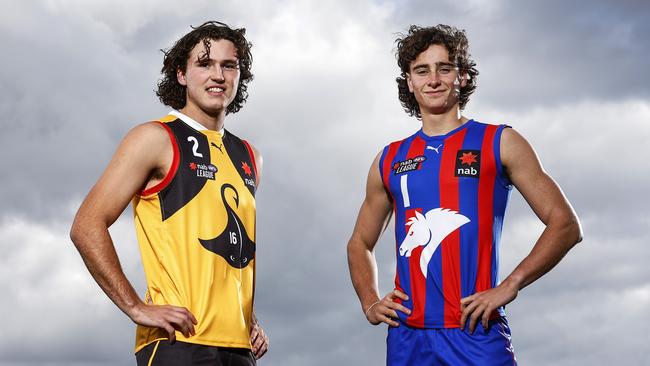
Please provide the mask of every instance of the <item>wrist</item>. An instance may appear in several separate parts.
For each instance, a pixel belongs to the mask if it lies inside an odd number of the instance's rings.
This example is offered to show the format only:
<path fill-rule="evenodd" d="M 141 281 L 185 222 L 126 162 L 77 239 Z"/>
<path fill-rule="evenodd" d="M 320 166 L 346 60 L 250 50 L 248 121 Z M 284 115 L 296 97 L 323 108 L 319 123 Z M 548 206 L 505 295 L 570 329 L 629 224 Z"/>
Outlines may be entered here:
<path fill-rule="evenodd" d="M 126 314 L 130 319 L 135 321 L 143 311 L 142 306 L 146 305 L 145 304 L 145 303 L 141 301 L 137 301 L 130 304 L 129 304 L 125 306 L 124 311 Z"/>
<path fill-rule="evenodd" d="M 376 300 L 376 301 L 369 305 L 364 312 L 364 313 L 367 319 L 368 318 L 368 314 L 372 308 L 378 304 L 381 300 Z"/>
<path fill-rule="evenodd" d="M 512 274 L 506 278 L 501 284 L 509 288 L 518 292 L 523 286 L 524 280 L 522 276 L 516 274 Z"/>

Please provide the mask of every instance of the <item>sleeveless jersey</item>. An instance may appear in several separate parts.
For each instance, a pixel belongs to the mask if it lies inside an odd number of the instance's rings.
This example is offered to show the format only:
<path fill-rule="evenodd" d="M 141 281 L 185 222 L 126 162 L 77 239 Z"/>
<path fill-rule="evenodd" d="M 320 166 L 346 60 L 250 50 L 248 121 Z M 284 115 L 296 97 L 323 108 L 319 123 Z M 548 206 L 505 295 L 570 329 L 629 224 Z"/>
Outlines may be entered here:
<path fill-rule="evenodd" d="M 150 304 L 182 306 L 187 308 L 197 319 L 196 335 L 186 338 L 179 332 L 175 333 L 178 341 L 213 346 L 251 348 L 249 337 L 251 326 L 255 277 L 255 195 L 257 173 L 252 151 L 247 143 L 225 130 L 223 134 L 207 129 L 179 112 L 173 112 L 159 121 L 169 134 L 174 151 L 172 167 L 161 183 L 136 195 L 133 200 L 136 231 L 147 283 L 146 302 Z M 136 352 L 151 342 L 168 338 L 167 334 L 163 329 L 138 326 L 136 333 Z"/>
<path fill-rule="evenodd" d="M 398 312 L 400 322 L 419 328 L 459 328 L 461 315 L 460 298 L 498 286 L 498 248 L 505 211 L 512 186 L 503 171 L 500 159 L 500 136 L 505 125 L 495 126 L 470 120 L 447 134 L 439 136 L 427 136 L 421 130 L 406 139 L 392 143 L 384 148 L 379 164 L 383 184 L 391 197 L 394 210 L 397 265 L 395 287 L 410 296 L 408 301 L 398 301 L 412 311 L 411 316 Z M 501 307 L 492 317 L 505 314 Z"/>

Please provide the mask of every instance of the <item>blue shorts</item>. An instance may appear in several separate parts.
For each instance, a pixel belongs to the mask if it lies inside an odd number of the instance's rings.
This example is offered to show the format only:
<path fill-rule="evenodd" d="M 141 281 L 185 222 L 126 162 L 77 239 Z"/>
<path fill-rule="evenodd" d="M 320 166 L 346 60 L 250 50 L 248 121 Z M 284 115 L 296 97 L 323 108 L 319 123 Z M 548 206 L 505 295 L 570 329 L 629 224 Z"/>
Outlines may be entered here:
<path fill-rule="evenodd" d="M 436 365 L 479 365 L 483 366 L 502 365 L 517 365 L 513 347 L 511 343 L 511 334 L 505 317 L 490 321 L 487 333 L 479 321 L 473 334 L 459 328 L 424 329 L 412 328 L 402 324 L 398 327 L 389 327 L 387 339 L 387 366 L 410 365 L 424 365 L 429 366 Z"/>

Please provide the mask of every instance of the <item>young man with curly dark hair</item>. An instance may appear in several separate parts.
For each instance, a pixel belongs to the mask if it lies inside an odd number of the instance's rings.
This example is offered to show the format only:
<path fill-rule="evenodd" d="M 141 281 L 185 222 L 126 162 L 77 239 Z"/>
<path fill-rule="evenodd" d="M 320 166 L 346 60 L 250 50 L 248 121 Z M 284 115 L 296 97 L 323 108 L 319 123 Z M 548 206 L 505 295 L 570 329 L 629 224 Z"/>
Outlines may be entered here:
<path fill-rule="evenodd" d="M 367 320 L 374 325 L 385 323 L 389 325 L 387 341 L 387 365 L 512 365 L 516 363 L 504 307 L 516 298 L 520 290 L 552 269 L 582 237 L 581 227 L 574 211 L 559 187 L 543 169 L 533 149 L 521 135 L 508 126 L 483 123 L 463 116 L 461 112 L 475 89 L 478 73 L 468 51 L 468 42 L 464 31 L 445 25 L 432 27 L 411 26 L 407 34 L 397 38 L 397 60 L 402 74 L 397 79 L 399 100 L 407 113 L 421 120 L 422 128 L 411 136 L 387 145 L 376 157 L 369 172 L 365 198 L 348 246 L 348 256 L 351 278 Z M 498 251 L 503 220 L 509 195 L 513 186 L 517 188 L 546 227 L 532 250 L 501 283 L 498 277 Z M 382 298 L 378 292 L 376 263 L 373 252 L 378 238 L 390 217 L 392 211 L 395 217 L 397 264 L 394 289 Z"/>
<path fill-rule="evenodd" d="M 233 29 L 220 22 L 205 22 L 184 36 L 165 54 L 161 80 L 157 92 L 160 100 L 174 110 L 159 120 L 142 124 L 132 129 L 125 137 L 104 173 L 82 203 L 71 229 L 71 237 L 93 277 L 109 297 L 137 326 L 135 351 L 138 365 L 252 365 L 268 350 L 268 338 L 258 323 L 253 310 L 255 271 L 255 193 L 260 181 L 262 157 L 253 146 L 224 129 L 225 116 L 240 110 L 247 97 L 247 84 L 252 80 L 250 44 L 245 37 L 245 29 Z M 122 271 L 108 229 L 132 201 L 137 236 L 147 281 L 146 297 L 141 300 Z"/>

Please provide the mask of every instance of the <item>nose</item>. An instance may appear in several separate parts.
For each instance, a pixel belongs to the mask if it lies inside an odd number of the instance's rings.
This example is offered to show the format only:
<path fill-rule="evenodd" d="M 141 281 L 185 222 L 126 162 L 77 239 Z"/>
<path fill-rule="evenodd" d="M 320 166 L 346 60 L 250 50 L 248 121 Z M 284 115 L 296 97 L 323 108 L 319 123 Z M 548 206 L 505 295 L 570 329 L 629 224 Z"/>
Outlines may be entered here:
<path fill-rule="evenodd" d="M 225 80 L 223 70 L 221 66 L 222 65 L 217 64 L 212 67 L 212 69 L 211 78 L 215 81 L 219 82 L 223 82 Z"/>
<path fill-rule="evenodd" d="M 431 73 L 428 80 L 427 79 L 427 83 L 434 87 L 436 87 L 441 83 L 440 76 L 438 72 L 435 72 Z"/>

